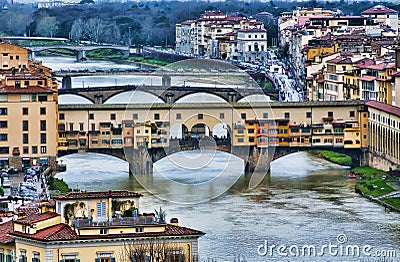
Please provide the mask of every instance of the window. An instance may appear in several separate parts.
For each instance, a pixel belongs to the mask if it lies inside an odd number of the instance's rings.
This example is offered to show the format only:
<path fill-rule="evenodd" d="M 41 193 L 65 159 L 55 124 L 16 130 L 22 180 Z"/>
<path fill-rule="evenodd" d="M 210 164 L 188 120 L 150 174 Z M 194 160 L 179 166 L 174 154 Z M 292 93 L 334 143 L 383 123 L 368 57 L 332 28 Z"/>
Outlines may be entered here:
<path fill-rule="evenodd" d="M 0 108 L 0 115 L 7 115 L 7 108 Z"/>
<path fill-rule="evenodd" d="M 20 249 L 19 260 L 21 262 L 27 262 L 26 251 L 25 249 Z"/>
<path fill-rule="evenodd" d="M 19 81 L 15 81 L 15 86 L 16 88 L 20 88 L 21 86 L 21 82 Z"/>
<path fill-rule="evenodd" d="M 32 94 L 32 102 L 36 102 L 37 100 L 37 95 L 36 94 Z"/>
<path fill-rule="evenodd" d="M 28 87 L 29 85 L 29 81 L 24 81 L 24 85 Z"/>
<path fill-rule="evenodd" d="M 47 152 L 47 147 L 45 146 L 41 146 L 41 152 L 42 154 Z"/>
<path fill-rule="evenodd" d="M 41 107 L 40 110 L 40 114 L 42 115 L 46 115 L 46 108 L 45 107 Z"/>
<path fill-rule="evenodd" d="M 39 81 L 36 83 L 40 86 L 43 85 L 43 81 L 39 80 L 41 81 Z"/>
<path fill-rule="evenodd" d="M 23 154 L 29 154 L 29 147 L 28 146 L 24 146 L 23 149 Z"/>
<path fill-rule="evenodd" d="M 95 131 L 95 123 L 92 123 L 91 126 L 91 131 Z"/>
<path fill-rule="evenodd" d="M 250 137 L 249 140 L 249 142 L 252 142 L 250 143 L 254 142 L 254 137 Z"/>
<path fill-rule="evenodd" d="M 106 216 L 106 202 L 97 202 L 96 205 L 96 210 L 97 218 L 104 218 L 105 220 Z"/>
<path fill-rule="evenodd" d="M 176 115 L 176 119 L 181 119 L 181 113 L 177 113 Z"/>
<path fill-rule="evenodd" d="M 137 115 L 136 113 L 132 115 L 133 120 L 137 120 L 138 118 L 138 113 Z"/>
<path fill-rule="evenodd" d="M 84 123 L 79 123 L 80 129 L 80 131 L 83 131 L 84 127 Z"/>
<path fill-rule="evenodd" d="M 40 262 L 40 253 L 36 252 L 33 252 L 33 255 L 32 262 Z"/>
<path fill-rule="evenodd" d="M 0 102 L 8 102 L 8 95 L 6 94 L 0 94 Z"/>
<path fill-rule="evenodd" d="M 21 94 L 20 99 L 21 102 L 29 102 L 30 100 L 30 95 L 28 94 Z"/>
<path fill-rule="evenodd" d="M 135 230 L 137 232 L 143 232 L 143 227 L 136 227 Z"/>
<path fill-rule="evenodd" d="M 248 129 L 248 133 L 250 134 L 254 134 L 254 129 Z"/>
<path fill-rule="evenodd" d="M 0 141 L 7 141 L 8 139 L 8 134 L 0 134 Z"/>
<path fill-rule="evenodd" d="M 60 113 L 59 116 L 60 121 L 61 120 L 65 120 L 65 114 L 64 113 Z"/>
<path fill-rule="evenodd" d="M 94 115 L 95 114 L 91 113 L 89 115 L 89 120 L 94 120 Z"/>
<path fill-rule="evenodd" d="M 19 60 L 19 55 L 16 55 L 16 60 Z"/>
<path fill-rule="evenodd" d="M 350 111 L 349 114 L 350 117 L 355 117 L 355 111 Z"/>
<path fill-rule="evenodd" d="M 306 118 L 311 118 L 312 117 L 312 113 L 310 112 L 306 112 Z"/>
<path fill-rule="evenodd" d="M 285 119 L 289 119 L 290 117 L 290 113 L 289 112 L 285 112 L 284 115 L 284 117 Z"/>
<path fill-rule="evenodd" d="M 26 107 L 22 108 L 22 114 L 24 115 L 28 115 L 28 108 L 24 108 Z"/>
<path fill-rule="evenodd" d="M 105 139 L 103 139 L 102 142 L 102 144 L 109 144 L 109 140 Z"/>
<path fill-rule="evenodd" d="M 242 138 L 238 138 L 238 143 L 243 143 L 244 141 L 244 139 Z"/>
<path fill-rule="evenodd" d="M 225 117 L 224 113 L 220 113 L 220 114 L 219 118 L 222 119 L 226 118 Z"/>
<path fill-rule="evenodd" d="M 264 112 L 263 114 L 263 118 L 266 119 L 268 118 L 268 113 Z"/>
<path fill-rule="evenodd" d="M 29 142 L 29 135 L 27 134 L 23 134 L 23 144 L 28 144 Z"/>
<path fill-rule="evenodd" d="M 244 132 L 244 130 L 242 129 L 238 129 L 238 134 L 243 134 Z"/>
<path fill-rule="evenodd" d="M 241 119 L 246 119 L 246 113 L 241 113 Z"/>
<path fill-rule="evenodd" d="M 29 122 L 26 120 L 23 121 L 23 126 L 22 130 L 24 131 L 28 131 L 29 129 Z"/>
<path fill-rule="evenodd" d="M 117 114 L 114 113 L 110 114 L 110 120 L 116 120 L 116 115 Z"/>
<path fill-rule="evenodd" d="M 0 147 L 0 154 L 9 154 L 9 147 Z"/>
<path fill-rule="evenodd" d="M 41 144 L 46 144 L 47 140 L 46 137 L 46 133 L 41 133 L 40 136 Z"/>
<path fill-rule="evenodd" d="M 161 119 L 160 118 L 160 117 L 159 113 L 155 113 L 154 115 L 154 119 L 157 120 Z"/>
<path fill-rule="evenodd" d="M 38 147 L 36 146 L 32 146 L 32 152 L 33 154 L 37 154 L 38 152 Z"/>
<path fill-rule="evenodd" d="M 199 120 L 203 119 L 203 114 L 198 114 L 198 118 Z"/>
<path fill-rule="evenodd" d="M 100 234 L 108 234 L 108 229 L 100 229 Z"/>
<path fill-rule="evenodd" d="M 38 97 L 38 101 L 43 102 L 49 101 L 47 99 L 47 95 L 39 95 Z"/>
<path fill-rule="evenodd" d="M 74 123 L 69 123 L 69 130 L 72 132 L 74 129 Z"/>
<path fill-rule="evenodd" d="M 0 121 L 0 128 L 7 128 L 8 126 L 8 122 L 6 121 Z"/>
<path fill-rule="evenodd" d="M 328 113 L 328 117 L 332 118 L 333 116 L 333 112 L 329 111 Z"/>
<path fill-rule="evenodd" d="M 40 123 L 40 130 L 42 131 L 46 131 L 46 120 L 41 120 Z"/>

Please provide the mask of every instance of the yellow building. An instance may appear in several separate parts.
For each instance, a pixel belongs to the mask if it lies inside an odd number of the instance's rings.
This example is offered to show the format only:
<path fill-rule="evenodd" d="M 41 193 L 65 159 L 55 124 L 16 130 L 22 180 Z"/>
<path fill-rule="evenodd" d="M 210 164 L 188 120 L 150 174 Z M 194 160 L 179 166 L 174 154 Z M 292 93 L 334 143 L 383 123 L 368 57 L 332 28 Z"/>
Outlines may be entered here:
<path fill-rule="evenodd" d="M 22 70 L 27 69 L 28 65 L 28 50 L 24 48 L 8 43 L 4 42 L 0 42 L 0 54 L 1 52 L 0 59 L 0 69 L 3 70 L 7 70 L 11 71 L 13 67 L 16 70 Z"/>
<path fill-rule="evenodd" d="M 166 223 L 165 217 L 148 214 L 140 214 L 138 210 L 140 194 L 128 191 L 111 191 L 107 192 L 74 192 L 56 196 L 56 209 L 69 212 L 70 216 L 69 221 L 73 226 L 63 222 L 65 213 L 48 212 L 36 214 L 21 218 L 13 222 L 4 223 L 0 225 L 0 243 L 2 252 L 0 259 L 11 259 L 6 261 L 47 261 L 51 262 L 82 261 L 119 262 L 132 261 L 143 261 L 147 259 L 154 261 L 198 261 L 198 238 L 205 233 L 189 228 L 179 226 L 177 218 L 172 218 L 170 223 Z M 120 211 L 125 210 L 125 214 Z"/>
<path fill-rule="evenodd" d="M 0 43 L 1 68 L 0 73 L 1 77 L 0 92 L 0 167 L 12 166 L 20 169 L 29 166 L 39 164 L 48 165 L 55 167 L 56 163 L 57 147 L 57 125 L 58 119 L 57 98 L 57 83 L 52 77 L 50 69 L 37 62 L 32 62 L 28 61 L 28 50 L 8 43 Z"/>

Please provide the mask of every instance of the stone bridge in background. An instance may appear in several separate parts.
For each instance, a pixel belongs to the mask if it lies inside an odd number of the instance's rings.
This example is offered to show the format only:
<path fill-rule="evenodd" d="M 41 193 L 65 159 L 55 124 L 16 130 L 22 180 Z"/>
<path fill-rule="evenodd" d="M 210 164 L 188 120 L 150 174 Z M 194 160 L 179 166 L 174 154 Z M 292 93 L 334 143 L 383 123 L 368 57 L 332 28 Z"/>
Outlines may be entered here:
<path fill-rule="evenodd" d="M 129 55 L 130 49 L 128 46 L 103 45 L 45 45 L 43 46 L 28 46 L 26 47 L 29 51 L 30 60 L 35 60 L 36 53 L 39 52 L 48 50 L 53 49 L 61 49 L 68 50 L 74 52 L 77 61 L 79 61 L 86 58 L 86 56 L 87 52 L 95 50 L 104 49 L 109 49 L 116 50 L 127 56 Z"/>

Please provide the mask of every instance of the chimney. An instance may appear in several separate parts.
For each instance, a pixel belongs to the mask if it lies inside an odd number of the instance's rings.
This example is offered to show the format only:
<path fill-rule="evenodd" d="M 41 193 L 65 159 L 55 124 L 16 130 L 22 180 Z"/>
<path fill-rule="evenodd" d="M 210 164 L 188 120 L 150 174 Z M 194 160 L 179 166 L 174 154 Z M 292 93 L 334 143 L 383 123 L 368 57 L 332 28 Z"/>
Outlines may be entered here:
<path fill-rule="evenodd" d="M 170 220 L 170 224 L 175 226 L 179 226 L 179 223 L 178 218 L 171 218 Z"/>

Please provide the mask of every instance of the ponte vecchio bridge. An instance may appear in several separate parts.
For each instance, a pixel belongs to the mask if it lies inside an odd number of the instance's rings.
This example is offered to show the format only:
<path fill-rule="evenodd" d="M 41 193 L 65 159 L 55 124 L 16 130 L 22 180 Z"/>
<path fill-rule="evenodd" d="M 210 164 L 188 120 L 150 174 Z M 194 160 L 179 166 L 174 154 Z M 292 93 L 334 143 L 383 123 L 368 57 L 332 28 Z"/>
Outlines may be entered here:
<path fill-rule="evenodd" d="M 229 152 L 243 159 L 248 171 L 269 170 L 268 161 L 293 152 L 323 148 L 345 153 L 353 158 L 354 165 L 365 165 L 368 143 L 368 109 L 363 101 L 348 101 L 344 102 L 260 103 L 171 104 L 123 104 L 59 105 L 59 156 L 77 152 L 98 152 L 113 155 L 129 161 L 133 173 L 151 173 L 153 163 L 169 154 L 182 150 L 189 150 L 199 148 L 209 148 Z M 226 134 L 217 135 L 217 130 L 226 129 Z"/>

